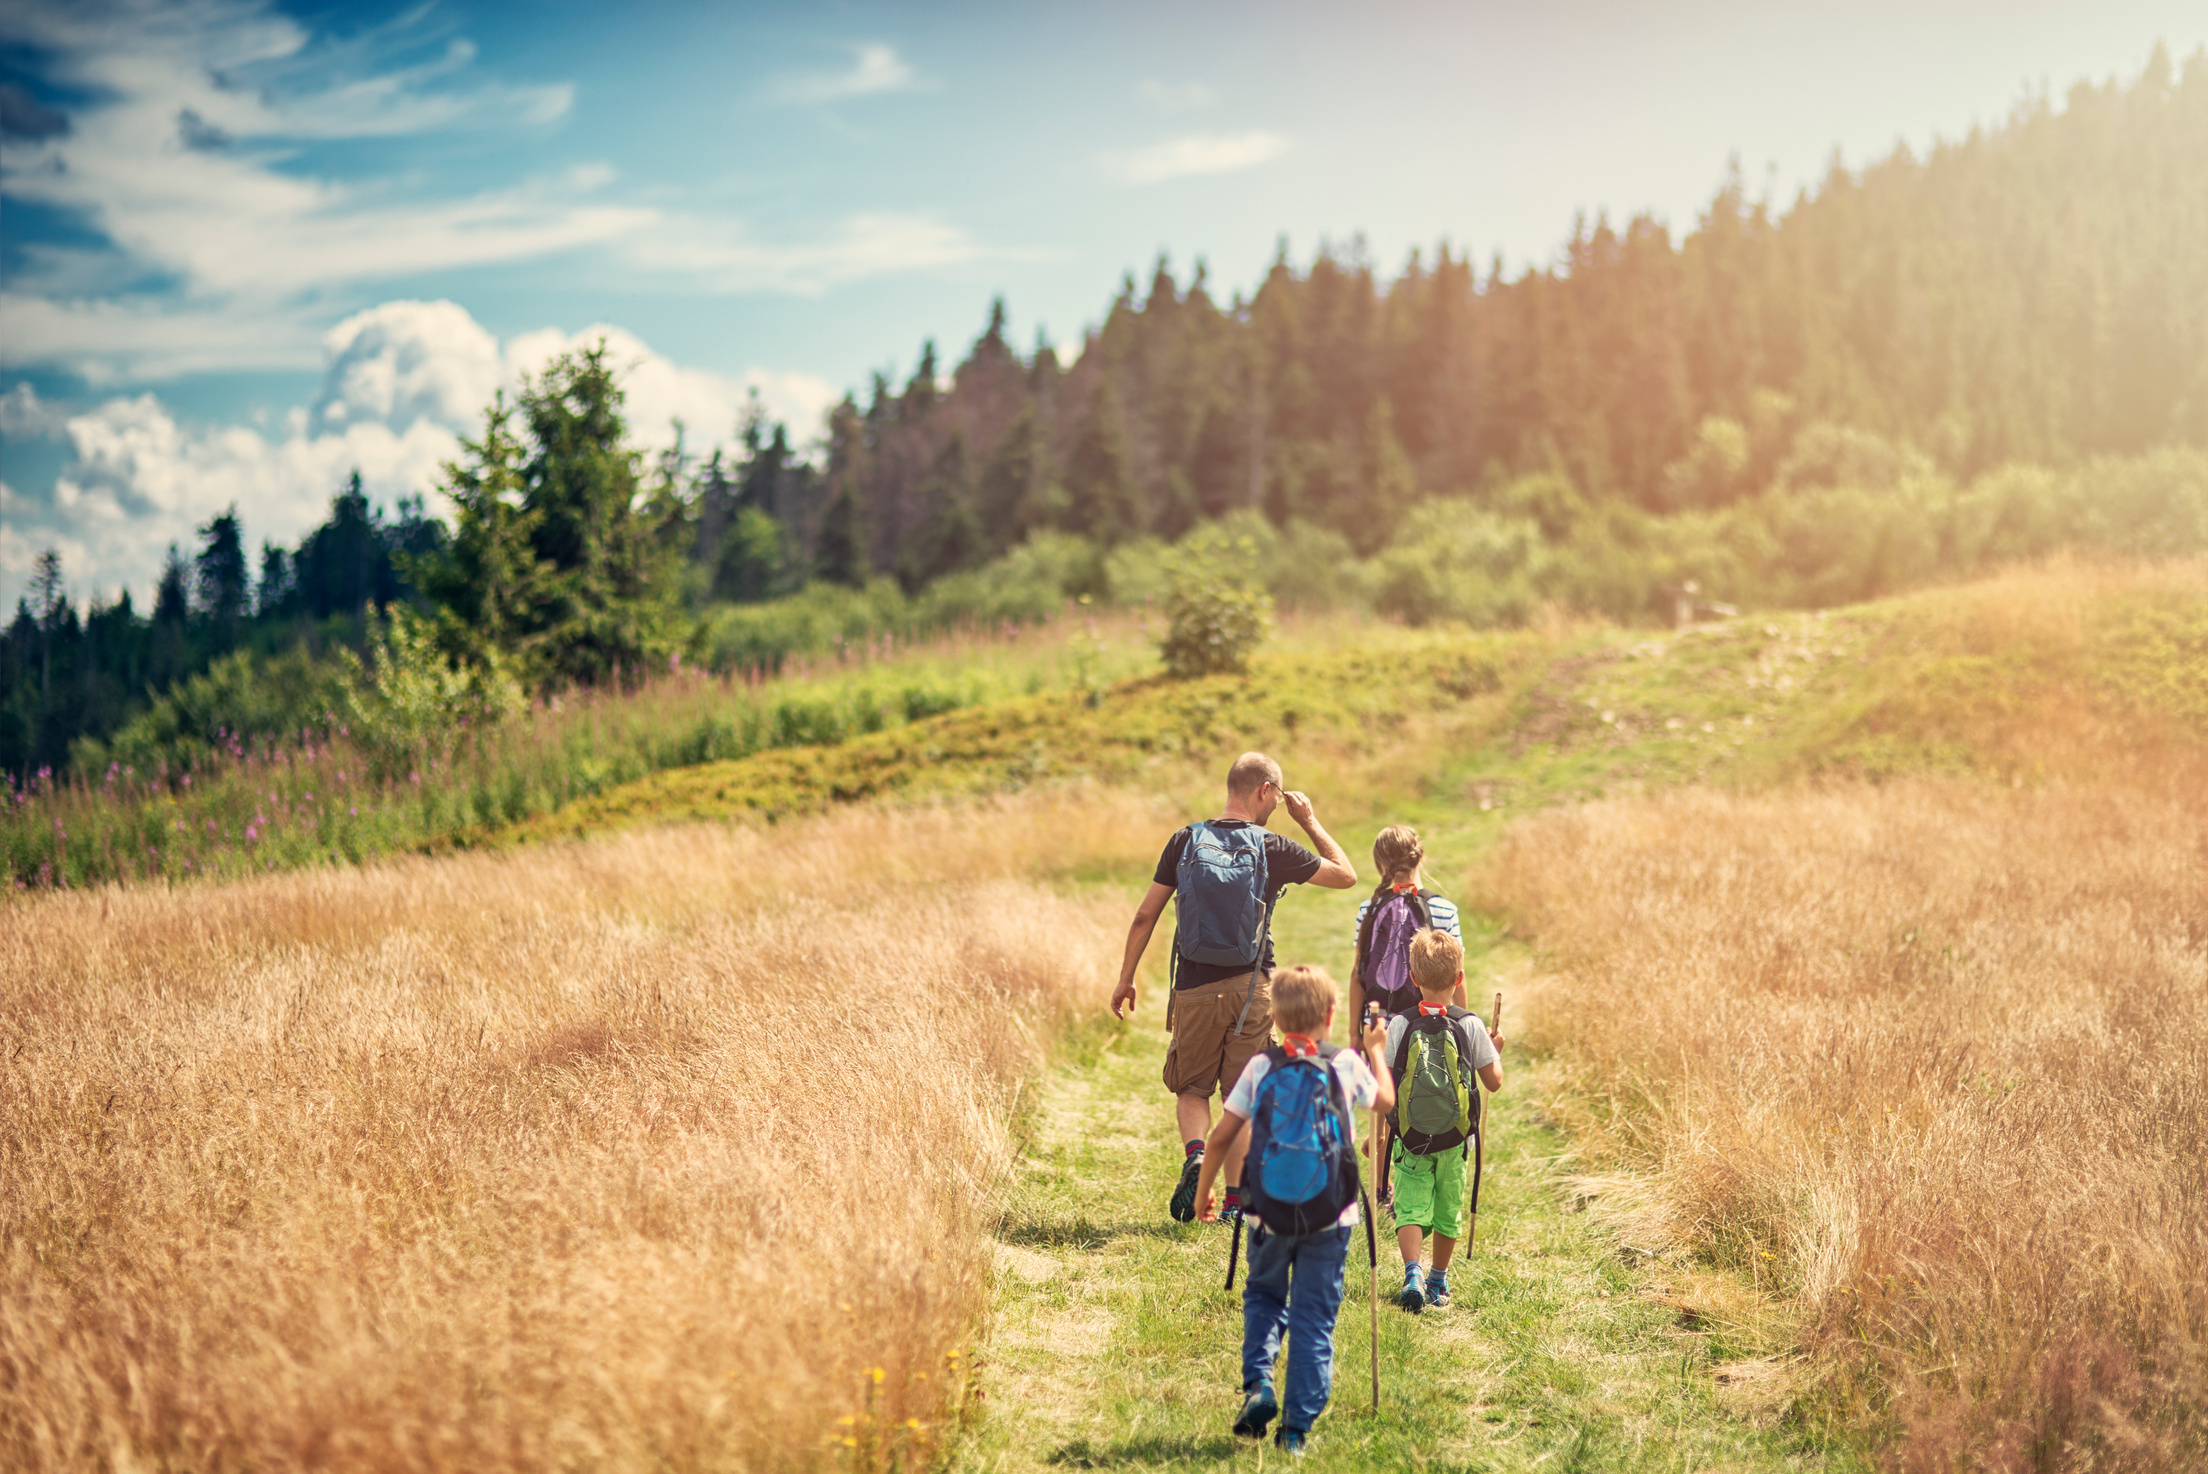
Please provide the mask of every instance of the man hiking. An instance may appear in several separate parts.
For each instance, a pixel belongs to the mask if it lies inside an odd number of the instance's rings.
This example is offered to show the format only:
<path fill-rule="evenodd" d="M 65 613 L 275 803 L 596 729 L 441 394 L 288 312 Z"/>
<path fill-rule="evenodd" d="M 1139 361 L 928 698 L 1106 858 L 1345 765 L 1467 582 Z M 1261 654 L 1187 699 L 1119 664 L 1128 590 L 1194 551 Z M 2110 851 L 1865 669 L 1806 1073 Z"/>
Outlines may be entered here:
<path fill-rule="evenodd" d="M 1356 872 L 1340 846 L 1325 832 L 1305 794 L 1284 791 L 1280 766 L 1261 752 L 1238 756 L 1227 774 L 1227 803 L 1218 819 L 1194 823 L 1173 834 L 1128 933 L 1119 980 L 1109 1003 L 1116 1018 L 1130 1015 L 1136 1002 L 1135 972 L 1169 897 L 1177 901 L 1168 1020 L 1171 1042 L 1162 1077 L 1175 1096 L 1179 1138 L 1184 1145 L 1184 1165 L 1168 1209 L 1177 1222 L 1194 1220 L 1196 1186 L 1212 1124 L 1211 1095 L 1232 1087 L 1249 1060 L 1272 1043 L 1270 913 L 1288 884 L 1310 883 L 1341 890 L 1357 884 Z M 1230 1222 L 1239 1211 L 1240 1166 L 1246 1142 L 1238 1142 L 1221 1165 L 1226 1186 L 1223 1213 Z M 1312 841 L 1316 853 L 1264 827 L 1281 804 Z"/>

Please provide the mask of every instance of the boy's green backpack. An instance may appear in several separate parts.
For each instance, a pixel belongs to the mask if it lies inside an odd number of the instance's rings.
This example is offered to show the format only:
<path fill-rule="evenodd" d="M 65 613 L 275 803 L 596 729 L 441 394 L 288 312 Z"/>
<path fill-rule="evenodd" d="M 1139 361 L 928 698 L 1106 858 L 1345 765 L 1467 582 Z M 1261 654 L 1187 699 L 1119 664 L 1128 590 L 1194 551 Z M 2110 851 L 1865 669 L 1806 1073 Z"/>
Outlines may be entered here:
<path fill-rule="evenodd" d="M 1389 1065 L 1398 1091 L 1393 1126 L 1406 1151 L 1416 1155 L 1430 1155 L 1462 1144 L 1475 1132 L 1480 1108 L 1479 1092 L 1467 1060 L 1473 1055 L 1461 1021 L 1473 1015 L 1452 1005 L 1445 1014 L 1417 1013 L 1407 1016 L 1408 1026 Z"/>

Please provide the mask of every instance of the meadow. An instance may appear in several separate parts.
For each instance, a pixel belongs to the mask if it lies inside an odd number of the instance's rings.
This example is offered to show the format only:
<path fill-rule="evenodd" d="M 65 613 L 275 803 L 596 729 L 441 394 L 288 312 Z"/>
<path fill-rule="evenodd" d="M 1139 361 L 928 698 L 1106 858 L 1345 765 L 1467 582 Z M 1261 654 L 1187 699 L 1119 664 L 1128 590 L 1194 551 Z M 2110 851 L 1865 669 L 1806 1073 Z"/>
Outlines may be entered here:
<path fill-rule="evenodd" d="M 0 1431 L 11 1462 L 37 1467 L 1156 1467 L 1227 1462 L 1208 1340 L 1233 1334 L 1204 1236 L 1151 1219 L 1169 1172 L 1151 1018 L 1122 1036 L 1093 1022 L 1126 912 L 1166 831 L 1213 801 L 1219 757 L 1250 743 L 1276 749 L 1357 858 L 1380 823 L 1405 818 L 1427 834 L 1433 883 L 1465 900 L 1474 968 L 1511 990 L 1516 1046 L 1495 1234 L 1442 1331 L 1387 1327 L 1393 1424 L 1330 1414 L 1331 1467 L 1398 1468 L 1412 1455 L 1489 1468 L 2188 1469 L 2208 1450 L 2203 945 L 2208 902 L 2208 566 L 2056 563 L 1892 601 L 1659 632 L 1553 618 L 1497 635 L 1292 622 L 1247 676 L 1064 684 L 816 743 L 666 769 L 467 838 L 474 850 L 228 879 L 18 892 L 5 906 L 0 1008 L 10 1129 L 0 1159 Z M 1283 948 L 1343 968 L 1355 892 L 1297 900 L 1280 929 Z"/>
<path fill-rule="evenodd" d="M 959 628 L 911 643 L 886 636 L 839 644 L 829 654 L 783 660 L 776 674 L 676 668 L 631 691 L 577 690 L 533 701 L 496 723 L 452 723 L 404 741 L 377 740 L 344 724 L 338 714 L 284 742 L 222 736 L 213 744 L 192 743 L 184 761 L 105 762 L 104 770 L 72 777 L 43 772 L 12 786 L 0 814 L 0 884 L 23 889 L 261 874 L 407 851 L 460 846 L 660 771 L 795 747 L 831 746 L 971 706 L 1044 691 L 1096 689 L 1156 667 L 1136 616 L 1108 615 L 1029 627 Z"/>
<path fill-rule="evenodd" d="M 990 1214 L 1005 1173 L 1018 1094 L 1111 955 L 1112 919 L 1046 877 L 1123 858 L 1158 822 L 1130 801 L 1057 795 L 952 812 L 849 812 L 777 833 L 694 827 L 524 853 L 392 861 L 208 886 L 105 888 L 15 904 L 0 931 L 0 1245 L 0 1464 L 22 1469 L 748 1469 L 925 1466 L 975 1410 L 970 1365 L 985 1320 Z"/>

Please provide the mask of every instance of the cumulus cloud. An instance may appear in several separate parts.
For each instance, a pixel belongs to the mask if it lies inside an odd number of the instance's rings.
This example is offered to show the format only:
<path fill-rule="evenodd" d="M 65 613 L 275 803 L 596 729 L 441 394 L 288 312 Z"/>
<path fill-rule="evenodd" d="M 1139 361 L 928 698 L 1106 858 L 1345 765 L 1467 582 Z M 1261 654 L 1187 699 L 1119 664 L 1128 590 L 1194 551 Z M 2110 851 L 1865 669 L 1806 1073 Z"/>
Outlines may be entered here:
<path fill-rule="evenodd" d="M 329 499 L 356 468 L 372 496 L 386 500 L 434 491 L 442 462 L 459 454 L 458 436 L 476 428 L 493 391 L 514 389 L 558 355 L 602 341 L 621 374 L 633 439 L 649 451 L 672 444 L 677 420 L 694 451 L 731 441 L 750 392 L 803 443 L 815 435 L 837 391 L 813 375 L 752 369 L 733 376 L 676 364 L 618 326 L 600 324 L 573 333 L 549 327 L 501 342 L 452 302 L 393 301 L 352 315 L 325 334 L 323 383 L 311 404 L 292 411 L 278 430 L 184 423 L 155 395 L 117 396 L 79 414 L 60 414 L 23 383 L 0 395 L 0 435 L 60 435 L 68 447 L 67 461 L 47 498 L 9 486 L 0 500 L 0 574 L 10 599 L 22 591 L 36 550 L 55 546 L 77 596 L 129 587 L 145 598 L 170 542 L 190 546 L 197 527 L 235 502 L 251 539 L 291 542 L 326 516 Z"/>
<path fill-rule="evenodd" d="M 888 92 L 915 90 L 924 84 L 914 71 L 890 45 L 876 43 L 854 46 L 852 66 L 839 72 L 782 78 L 773 91 L 787 102 L 821 103 Z"/>
<path fill-rule="evenodd" d="M 326 365 L 321 389 L 309 416 L 313 433 L 341 433 L 345 427 L 367 420 L 403 430 L 424 419 L 452 430 L 472 423 L 504 379 L 500 345 L 465 309 L 450 301 L 391 301 L 351 316 L 331 329 L 322 340 Z"/>
<path fill-rule="evenodd" d="M 1235 134 L 1192 134 L 1133 151 L 1105 153 L 1099 161 L 1107 174 L 1125 185 L 1145 185 L 1186 177 L 1234 172 L 1256 167 L 1280 156 L 1288 148 L 1288 140 L 1277 134 L 1259 129 Z"/>

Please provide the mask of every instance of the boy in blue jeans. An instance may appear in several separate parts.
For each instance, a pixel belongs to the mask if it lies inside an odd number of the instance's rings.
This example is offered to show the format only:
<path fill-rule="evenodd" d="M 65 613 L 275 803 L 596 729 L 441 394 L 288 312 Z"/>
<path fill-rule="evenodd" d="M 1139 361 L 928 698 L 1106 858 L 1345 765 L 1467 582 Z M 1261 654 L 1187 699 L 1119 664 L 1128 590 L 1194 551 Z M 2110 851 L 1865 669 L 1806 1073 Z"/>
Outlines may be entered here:
<path fill-rule="evenodd" d="M 1213 1192 L 1218 1167 L 1262 1108 L 1265 1116 L 1244 1173 L 1244 1211 L 1251 1228 L 1244 1304 L 1243 1405 L 1232 1431 L 1258 1439 L 1276 1415 L 1282 1419 L 1277 1441 L 1284 1451 L 1298 1455 L 1330 1394 L 1334 1327 L 1341 1300 L 1348 1245 L 1360 1218 L 1355 1141 L 1356 1111 L 1392 1109 L 1395 1089 L 1384 1064 L 1385 1027 L 1377 1021 L 1363 1032 L 1362 1052 L 1326 1045 L 1339 995 L 1335 982 L 1321 968 L 1299 965 L 1273 975 L 1273 1011 L 1285 1042 L 1252 1058 L 1227 1096 L 1221 1121 L 1210 1137 L 1196 1190 L 1198 1216 L 1207 1223 L 1216 1220 Z M 1270 1142 L 1286 1148 L 1276 1160 L 1291 1164 L 1301 1156 L 1299 1127 L 1326 1145 L 1329 1179 L 1316 1195 L 1295 1202 L 1347 1203 L 1318 1226 L 1298 1223 L 1280 1199 L 1294 1196 L 1284 1180 L 1276 1183 L 1264 1165 Z M 1276 1397 L 1272 1376 L 1284 1330 L 1288 1336 L 1285 1404 Z M 1297 1102 L 1315 1102 L 1315 1111 L 1299 1116 Z M 1273 1091 L 1264 1087 L 1277 1070 Z"/>

